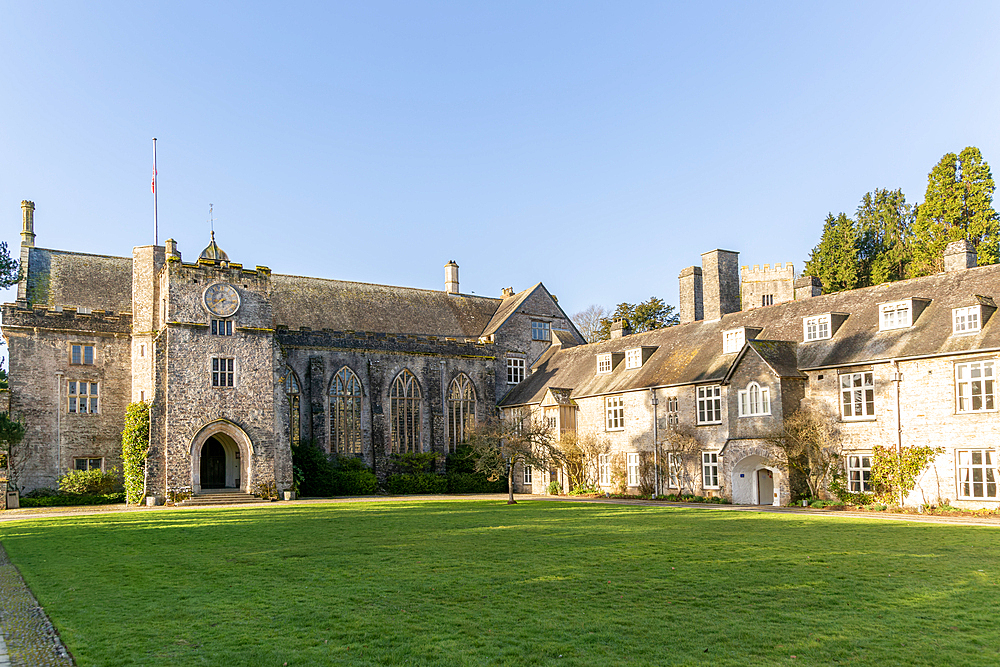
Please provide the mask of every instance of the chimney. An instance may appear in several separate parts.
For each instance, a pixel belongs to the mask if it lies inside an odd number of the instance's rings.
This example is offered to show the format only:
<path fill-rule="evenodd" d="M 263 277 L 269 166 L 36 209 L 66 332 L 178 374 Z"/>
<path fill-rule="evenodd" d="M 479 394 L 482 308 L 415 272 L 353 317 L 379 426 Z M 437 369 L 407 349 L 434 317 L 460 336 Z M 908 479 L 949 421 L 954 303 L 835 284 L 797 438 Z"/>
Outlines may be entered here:
<path fill-rule="evenodd" d="M 23 220 L 21 236 L 21 246 L 34 247 L 35 234 L 33 230 L 33 215 L 35 206 L 33 202 L 23 199 L 21 203 Z"/>
<path fill-rule="evenodd" d="M 176 257 L 178 260 L 181 259 L 181 253 L 177 249 L 177 242 L 173 239 L 167 239 L 165 242 L 165 253 L 167 257 Z"/>
<path fill-rule="evenodd" d="M 615 339 L 630 335 L 632 332 L 627 320 L 623 319 L 616 319 L 612 324 L 610 328 L 610 338 Z"/>
<path fill-rule="evenodd" d="M 455 261 L 451 259 L 445 266 L 445 291 L 449 294 L 459 294 L 459 267 Z"/>
<path fill-rule="evenodd" d="M 504 298 L 508 298 L 514 296 L 515 292 L 512 287 L 506 287 L 502 289 L 502 295 Z"/>
<path fill-rule="evenodd" d="M 799 300 L 818 296 L 822 295 L 822 282 L 820 278 L 809 276 L 804 276 L 794 280 L 794 299 Z"/>
<path fill-rule="evenodd" d="M 717 249 L 702 254 L 703 290 L 703 304 L 704 318 L 708 320 L 720 319 L 723 315 L 740 311 L 740 290 L 738 252 Z"/>
<path fill-rule="evenodd" d="M 702 268 L 695 266 L 684 269 L 679 276 L 680 289 L 679 302 L 679 313 L 680 323 L 683 324 L 704 319 L 703 306 L 703 285 Z"/>
<path fill-rule="evenodd" d="M 948 244 L 944 252 L 944 268 L 945 272 L 952 272 L 977 267 L 977 254 L 975 248 L 968 240 L 962 239 Z"/>

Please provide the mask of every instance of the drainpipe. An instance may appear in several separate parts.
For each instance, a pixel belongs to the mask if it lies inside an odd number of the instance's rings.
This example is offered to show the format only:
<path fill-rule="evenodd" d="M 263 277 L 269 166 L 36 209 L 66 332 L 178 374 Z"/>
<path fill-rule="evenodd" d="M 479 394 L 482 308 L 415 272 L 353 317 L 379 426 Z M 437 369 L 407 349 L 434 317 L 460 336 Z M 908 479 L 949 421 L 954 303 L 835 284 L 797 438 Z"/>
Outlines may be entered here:
<path fill-rule="evenodd" d="M 896 414 L 897 440 L 896 444 L 898 484 L 899 484 L 900 505 L 902 508 L 904 500 L 902 485 L 901 457 L 902 441 L 901 402 L 900 397 L 902 376 L 896 359 L 892 359 L 890 362 L 893 368 L 891 380 L 895 388 Z"/>
<path fill-rule="evenodd" d="M 651 397 L 650 402 L 653 408 L 653 430 L 654 452 L 654 497 L 658 497 L 660 489 L 658 463 L 658 422 L 657 413 L 658 399 L 656 395 L 655 388 L 650 388 L 650 393 Z"/>
<path fill-rule="evenodd" d="M 57 407 L 56 411 L 57 425 L 57 479 L 61 471 L 62 464 L 61 453 L 61 410 L 62 406 L 61 399 L 61 388 L 64 375 L 62 371 L 58 371 L 55 373 L 57 385 Z"/>

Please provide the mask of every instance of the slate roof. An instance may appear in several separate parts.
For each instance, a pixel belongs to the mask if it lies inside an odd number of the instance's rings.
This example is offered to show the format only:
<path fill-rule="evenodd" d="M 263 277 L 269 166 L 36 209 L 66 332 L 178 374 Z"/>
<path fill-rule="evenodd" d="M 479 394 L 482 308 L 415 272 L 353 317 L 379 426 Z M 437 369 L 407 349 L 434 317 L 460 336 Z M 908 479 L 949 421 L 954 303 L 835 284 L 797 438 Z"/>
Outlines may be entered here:
<path fill-rule="evenodd" d="M 1000 264 L 878 285 L 873 287 L 798 300 L 725 315 L 720 320 L 695 322 L 607 341 L 567 348 L 552 347 L 535 363 L 531 374 L 504 397 L 501 404 L 507 406 L 539 403 L 548 386 L 571 387 L 575 398 L 651 387 L 723 381 L 738 353 L 722 354 L 722 332 L 740 327 L 761 328 L 755 348 L 781 374 L 828 367 L 860 365 L 897 358 L 1000 349 L 1000 317 L 994 312 L 975 335 L 952 335 L 952 309 L 981 303 L 980 297 L 995 298 L 1000 292 Z M 909 328 L 879 332 L 879 304 L 919 297 L 931 300 Z M 643 346 L 656 346 L 656 350 L 640 368 L 628 370 L 622 361 L 608 374 L 596 374 L 596 354 L 622 351 Z M 827 313 L 844 313 L 849 316 L 829 340 L 803 342 L 803 317 Z M 794 348 L 780 341 L 797 343 Z"/>
<path fill-rule="evenodd" d="M 462 338 L 479 338 L 501 303 L 500 299 L 476 296 L 451 294 L 439 291 L 277 274 L 271 274 L 272 291 L 271 298 L 275 325 L 296 329 L 301 328 L 362 331 L 398 334 L 418 334 Z"/>
<path fill-rule="evenodd" d="M 74 306 L 117 313 L 132 313 L 132 258 L 63 251 L 36 247 L 32 247 L 29 252 L 27 284 L 27 298 L 30 304 L 52 306 Z"/>
<path fill-rule="evenodd" d="M 502 302 L 482 332 L 483 337 L 495 333 L 510 316 L 514 314 L 517 310 L 538 287 L 542 284 L 537 282 L 535 285 L 512 296 L 504 298 Z"/>

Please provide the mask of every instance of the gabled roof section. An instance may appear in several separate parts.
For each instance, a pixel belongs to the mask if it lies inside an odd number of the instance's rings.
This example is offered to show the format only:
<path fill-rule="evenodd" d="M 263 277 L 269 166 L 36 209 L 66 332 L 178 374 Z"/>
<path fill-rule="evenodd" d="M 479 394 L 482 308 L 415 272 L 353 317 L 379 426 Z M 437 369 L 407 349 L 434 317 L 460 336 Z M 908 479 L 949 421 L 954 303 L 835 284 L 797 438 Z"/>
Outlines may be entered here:
<path fill-rule="evenodd" d="M 757 354 L 778 378 L 804 378 L 808 377 L 797 368 L 797 343 L 789 341 L 752 340 L 746 343 L 730 367 L 723 380 L 722 384 L 728 384 L 735 370 L 747 354 Z"/>
<path fill-rule="evenodd" d="M 478 338 L 500 303 L 500 299 L 447 293 L 439 291 L 277 274 L 272 274 L 272 303 L 275 325 L 296 329 L 307 327 L 315 330 L 358 331 L 400 334 L 416 334 L 463 338 Z"/>
<path fill-rule="evenodd" d="M 568 388 L 564 388 L 550 387 L 547 391 L 544 398 L 541 403 L 542 407 L 559 406 L 577 406 L 576 401 L 571 398 L 572 389 Z"/>
<path fill-rule="evenodd" d="M 512 316 L 535 294 L 540 292 L 549 299 L 559 312 L 567 321 L 572 329 L 568 335 L 561 336 L 559 342 L 565 347 L 571 344 L 575 345 L 584 339 L 558 302 L 540 281 L 532 287 L 504 299 L 483 331 L 482 336 L 494 335 L 503 325 Z"/>

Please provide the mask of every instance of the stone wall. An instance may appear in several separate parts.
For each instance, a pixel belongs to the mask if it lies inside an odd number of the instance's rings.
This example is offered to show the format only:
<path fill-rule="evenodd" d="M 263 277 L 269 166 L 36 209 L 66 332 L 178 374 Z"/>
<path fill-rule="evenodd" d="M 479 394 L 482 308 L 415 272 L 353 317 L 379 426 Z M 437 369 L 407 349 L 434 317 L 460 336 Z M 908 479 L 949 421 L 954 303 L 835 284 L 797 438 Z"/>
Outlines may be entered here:
<path fill-rule="evenodd" d="M 777 263 L 772 267 L 766 263 L 762 269 L 759 265 L 747 266 L 742 266 L 740 271 L 741 287 L 741 302 L 743 310 L 748 310 L 764 306 L 763 297 L 769 294 L 773 299 L 770 305 L 795 300 L 794 282 L 795 278 L 793 265 L 790 261 L 784 264 Z"/>

